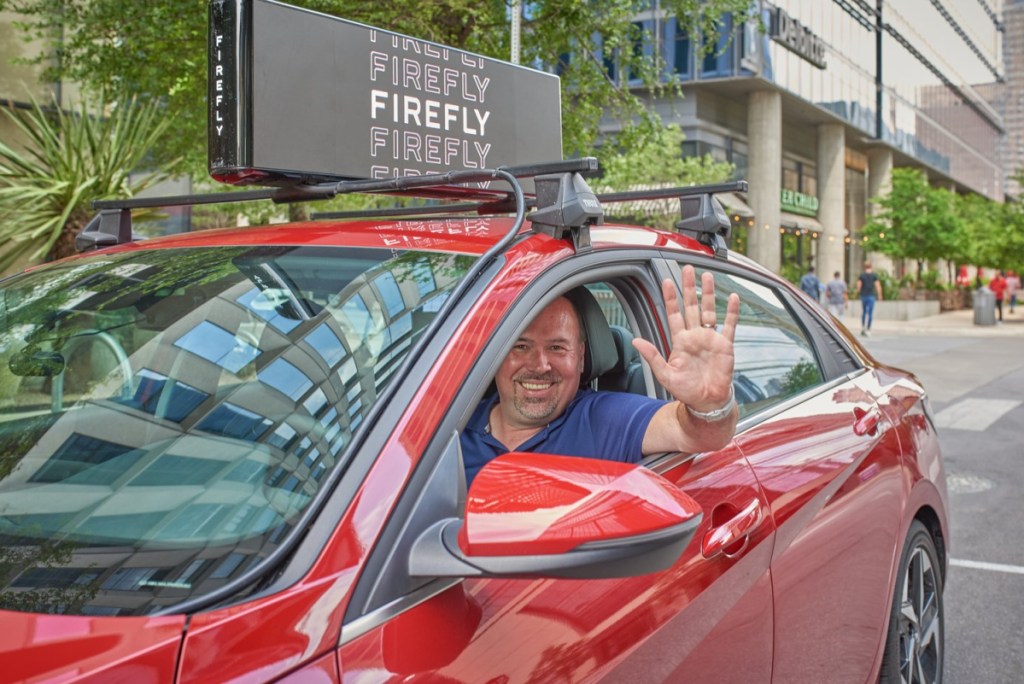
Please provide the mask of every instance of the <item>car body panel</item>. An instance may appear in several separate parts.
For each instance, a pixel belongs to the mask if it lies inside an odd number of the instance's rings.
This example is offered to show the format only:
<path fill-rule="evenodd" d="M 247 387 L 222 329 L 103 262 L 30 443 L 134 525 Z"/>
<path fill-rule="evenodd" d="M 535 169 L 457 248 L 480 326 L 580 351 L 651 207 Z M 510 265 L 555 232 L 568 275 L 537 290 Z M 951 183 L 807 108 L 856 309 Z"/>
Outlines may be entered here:
<path fill-rule="evenodd" d="M 894 428 L 874 401 L 881 388 L 870 372 L 808 398 L 736 438 L 766 491 L 778 530 L 772 568 L 776 623 L 775 677 L 780 681 L 862 681 L 877 653 L 890 603 L 891 570 L 902 536 L 892 521 L 900 519 L 904 494 L 899 441 Z"/>
<path fill-rule="evenodd" d="M 681 667 L 696 681 L 711 681 L 724 663 L 760 682 L 770 677 L 772 632 L 770 586 L 767 580 L 773 532 L 768 514 L 750 532 L 747 542 L 711 559 L 702 558 L 699 544 L 691 544 L 671 570 L 632 578 L 599 580 L 468 579 L 420 603 L 405 613 L 341 646 L 342 681 L 363 681 L 364 676 L 385 681 L 401 676 L 431 676 L 446 681 L 547 681 L 554 678 L 583 681 L 626 676 L 643 681 L 676 681 Z M 737 449 L 728 448 L 656 470 L 701 504 L 704 511 L 766 504 L 752 473 Z M 745 627 L 756 647 L 738 652 L 730 645 L 708 637 L 726 616 Z M 695 536 L 698 540 L 716 527 L 713 514 L 702 521 Z M 669 652 L 657 645 L 661 630 L 668 630 L 673 646 Z M 441 629 L 440 625 L 460 625 L 457 635 Z M 446 634 L 437 646 L 439 632 Z"/>
<path fill-rule="evenodd" d="M 180 616 L 128 618 L 63 616 L 0 611 L 0 677 L 3 681 L 32 683 L 61 681 L 94 682 L 127 681 L 149 684 L 166 683 L 174 679 L 186 619 Z"/>

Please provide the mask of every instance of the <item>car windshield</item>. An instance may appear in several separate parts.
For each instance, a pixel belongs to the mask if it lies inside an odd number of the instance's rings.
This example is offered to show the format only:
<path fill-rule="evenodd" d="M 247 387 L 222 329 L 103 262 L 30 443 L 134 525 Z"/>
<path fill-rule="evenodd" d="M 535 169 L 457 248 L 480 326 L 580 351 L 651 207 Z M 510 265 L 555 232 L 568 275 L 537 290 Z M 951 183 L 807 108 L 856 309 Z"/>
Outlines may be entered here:
<path fill-rule="evenodd" d="M 344 464 L 347 445 L 410 348 L 475 258 L 461 255 L 375 249 L 288 247 L 214 247 L 134 251 L 74 260 L 9 278 L 0 284 L 0 608 L 38 612 L 101 615 L 141 615 L 219 587 L 269 554 L 284 538 L 332 470 Z"/>

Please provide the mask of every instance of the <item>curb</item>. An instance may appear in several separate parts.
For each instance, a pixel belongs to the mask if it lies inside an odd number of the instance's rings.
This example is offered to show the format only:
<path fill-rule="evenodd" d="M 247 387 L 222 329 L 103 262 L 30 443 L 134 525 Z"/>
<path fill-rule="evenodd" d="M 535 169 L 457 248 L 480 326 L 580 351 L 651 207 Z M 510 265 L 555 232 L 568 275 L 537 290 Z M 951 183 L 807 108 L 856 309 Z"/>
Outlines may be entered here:
<path fill-rule="evenodd" d="M 973 310 L 959 310 L 905 321 L 878 319 L 873 320 L 871 332 L 874 336 L 894 335 L 952 337 L 1024 337 L 1024 307 L 1018 306 L 1013 315 L 1004 310 L 1004 321 L 993 325 L 975 325 L 973 321 Z M 845 316 L 840 322 L 853 334 L 860 337 L 860 320 L 851 316 Z"/>

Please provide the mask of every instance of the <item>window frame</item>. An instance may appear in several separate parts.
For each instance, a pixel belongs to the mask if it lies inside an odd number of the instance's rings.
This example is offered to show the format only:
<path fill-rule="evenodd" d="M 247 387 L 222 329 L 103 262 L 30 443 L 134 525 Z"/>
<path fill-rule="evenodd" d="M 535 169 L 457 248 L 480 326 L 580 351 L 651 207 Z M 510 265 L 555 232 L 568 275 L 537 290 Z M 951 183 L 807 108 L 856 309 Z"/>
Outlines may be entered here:
<path fill-rule="evenodd" d="M 443 467 L 453 448 L 457 448 L 459 434 L 486 393 L 499 366 L 515 341 L 537 312 L 568 290 L 578 286 L 596 282 L 606 283 L 613 287 L 624 309 L 637 318 L 634 333 L 645 336 L 664 352 L 662 329 L 667 333 L 667 315 L 656 294 L 660 291 L 661 272 L 655 265 L 659 254 L 643 247 L 588 252 L 560 261 L 525 286 L 499 325 L 494 328 L 485 349 L 462 382 L 462 388 L 444 417 L 436 427 L 432 440 L 422 456 L 369 556 L 353 592 L 344 616 L 341 643 L 353 639 L 463 580 L 445 578 L 415 582 L 408 576 L 404 560 L 412 543 L 425 528 L 445 515 L 461 516 L 465 493 L 438 480 L 447 476 Z M 449 499 L 445 502 L 431 501 L 439 491 Z M 668 398 L 665 391 L 655 386 L 656 397 Z M 654 300 L 644 303 L 644 291 L 648 291 Z M 650 396 L 653 381 L 647 385 Z"/>
<path fill-rule="evenodd" d="M 773 291 L 782 305 L 800 328 L 809 344 L 822 374 L 821 383 L 784 399 L 742 418 L 737 427 L 737 434 L 820 393 L 828 390 L 847 379 L 868 372 L 860 356 L 850 349 L 845 340 L 828 329 L 819 315 L 810 311 L 807 305 L 794 289 L 752 269 L 733 263 L 712 258 L 680 253 L 666 254 L 661 266 L 666 276 L 672 278 L 680 292 L 682 267 L 688 264 L 697 268 L 749 281 Z M 835 346 L 846 356 L 852 369 L 844 368 L 827 350 L 830 346 Z"/>

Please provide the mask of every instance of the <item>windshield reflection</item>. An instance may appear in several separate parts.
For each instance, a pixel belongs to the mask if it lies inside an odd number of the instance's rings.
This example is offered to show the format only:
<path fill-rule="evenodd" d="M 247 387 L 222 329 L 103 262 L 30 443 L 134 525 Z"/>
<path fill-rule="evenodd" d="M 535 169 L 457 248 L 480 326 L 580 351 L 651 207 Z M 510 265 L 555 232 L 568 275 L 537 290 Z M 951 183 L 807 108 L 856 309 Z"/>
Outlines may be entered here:
<path fill-rule="evenodd" d="M 237 247 L 140 252 L 80 260 L 7 280 L 0 300 L 0 608 L 86 614 L 143 614 L 223 584 L 274 551 L 331 470 L 343 463 L 345 449 L 380 392 L 473 259 L 466 256 L 366 249 Z"/>

